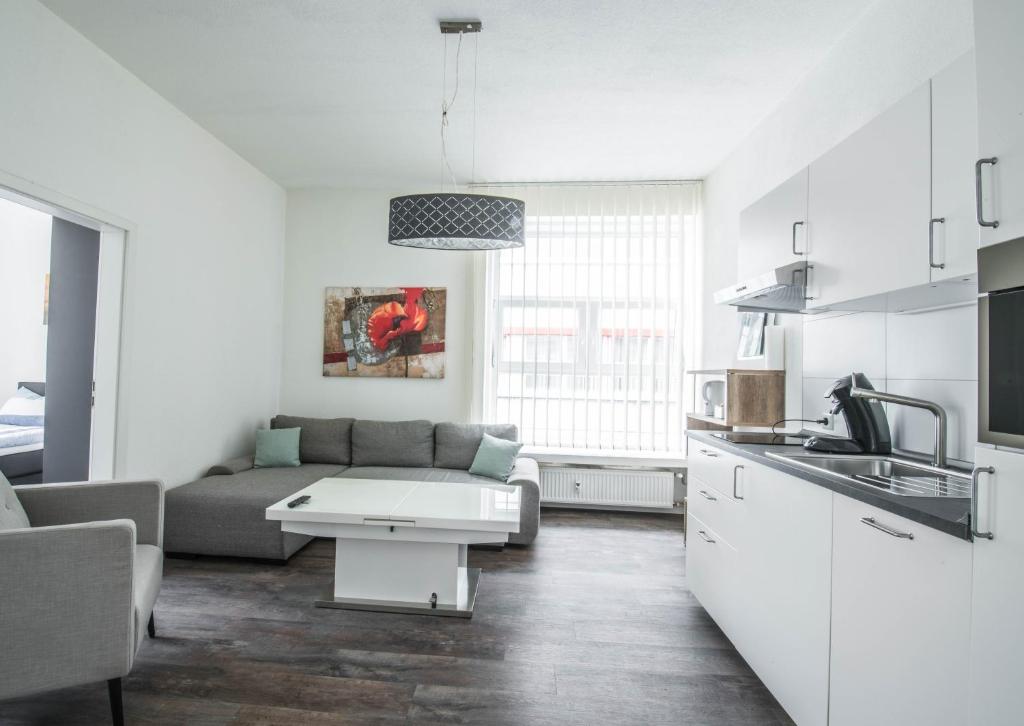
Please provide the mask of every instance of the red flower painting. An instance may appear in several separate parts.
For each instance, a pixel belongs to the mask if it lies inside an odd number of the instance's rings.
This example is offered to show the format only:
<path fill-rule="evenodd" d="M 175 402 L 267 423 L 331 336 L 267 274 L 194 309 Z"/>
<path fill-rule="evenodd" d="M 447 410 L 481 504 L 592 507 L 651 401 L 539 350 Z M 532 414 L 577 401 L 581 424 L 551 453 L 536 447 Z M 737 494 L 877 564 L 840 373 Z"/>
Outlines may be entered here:
<path fill-rule="evenodd" d="M 377 377 L 444 378 L 445 356 L 446 290 L 442 287 L 397 287 L 385 288 L 355 287 L 330 287 L 325 289 L 323 376 L 331 377 Z"/>
<path fill-rule="evenodd" d="M 407 334 L 424 331 L 428 323 L 428 314 L 426 309 L 419 304 L 424 288 L 404 288 L 405 302 L 390 301 L 380 305 L 371 313 L 367 322 L 367 330 L 374 346 L 379 350 L 386 350 L 391 341 Z"/>

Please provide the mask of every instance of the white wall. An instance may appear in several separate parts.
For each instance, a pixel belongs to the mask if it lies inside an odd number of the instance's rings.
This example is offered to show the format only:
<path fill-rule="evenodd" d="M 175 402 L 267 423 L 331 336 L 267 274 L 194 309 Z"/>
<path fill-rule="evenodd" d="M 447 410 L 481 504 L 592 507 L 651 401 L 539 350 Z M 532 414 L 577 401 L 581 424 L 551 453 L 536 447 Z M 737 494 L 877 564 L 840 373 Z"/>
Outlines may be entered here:
<path fill-rule="evenodd" d="M 0 198 L 0 351 L 0 404 L 13 394 L 19 381 L 45 381 L 47 328 L 43 323 L 43 304 L 46 275 L 49 271 L 50 245 L 52 219 L 49 215 Z"/>
<path fill-rule="evenodd" d="M 733 364 L 738 330 L 735 309 L 711 303 L 712 292 L 736 281 L 740 211 L 848 136 L 974 46 L 971 0 L 878 0 L 840 40 L 819 65 L 790 94 L 704 181 L 704 265 L 702 367 L 725 367 Z M 818 407 L 805 400 L 802 379 L 813 374 L 800 368 L 809 362 L 803 347 L 804 320 L 798 315 L 782 316 L 787 332 L 787 416 L 798 416 L 808 407 L 819 413 Z M 860 370 L 870 369 L 870 357 L 854 351 L 850 360 L 836 359 L 837 366 L 852 364 Z M 918 324 L 924 324 L 922 316 L 914 316 Z"/>
<path fill-rule="evenodd" d="M 158 476 L 173 484 L 184 483 L 214 462 L 250 448 L 254 429 L 276 411 L 279 385 L 285 195 L 282 189 L 248 164 L 34 0 L 5 0 L 0 15 L 0 182 L 128 227 L 116 466 L 117 476 Z"/>
<path fill-rule="evenodd" d="M 470 417 L 472 386 L 474 256 L 484 253 L 431 251 L 392 246 L 387 243 L 388 202 L 391 197 L 416 191 L 314 189 L 289 191 L 288 198 L 282 383 L 280 412 L 295 415 L 351 417 L 390 420 L 423 418 L 435 421 L 467 421 Z M 382 378 L 324 378 L 322 372 L 324 288 L 331 286 L 447 286 L 446 378 L 435 380 Z"/>

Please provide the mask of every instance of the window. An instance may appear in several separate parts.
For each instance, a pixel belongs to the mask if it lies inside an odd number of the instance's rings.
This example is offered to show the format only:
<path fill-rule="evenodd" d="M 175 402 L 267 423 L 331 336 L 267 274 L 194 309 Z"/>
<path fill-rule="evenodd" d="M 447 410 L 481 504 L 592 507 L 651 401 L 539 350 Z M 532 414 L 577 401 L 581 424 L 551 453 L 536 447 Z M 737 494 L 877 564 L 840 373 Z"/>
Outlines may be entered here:
<path fill-rule="evenodd" d="M 488 193 L 516 196 L 527 201 L 526 247 L 488 254 L 486 342 L 484 413 L 487 420 L 516 423 L 524 443 L 549 447 L 669 451 L 681 449 L 684 417 L 683 374 L 691 309 L 686 303 L 693 266 L 700 187 L 696 182 L 652 185 L 536 185 L 488 188 Z"/>

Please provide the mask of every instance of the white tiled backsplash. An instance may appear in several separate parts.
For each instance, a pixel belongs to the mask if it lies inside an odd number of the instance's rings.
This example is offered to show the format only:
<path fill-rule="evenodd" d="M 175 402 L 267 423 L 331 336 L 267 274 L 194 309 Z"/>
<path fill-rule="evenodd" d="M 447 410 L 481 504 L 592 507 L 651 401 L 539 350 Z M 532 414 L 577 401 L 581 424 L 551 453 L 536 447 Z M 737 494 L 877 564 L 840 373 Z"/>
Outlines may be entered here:
<path fill-rule="evenodd" d="M 820 416 L 830 405 L 822 396 L 835 380 L 854 371 L 864 373 L 876 389 L 935 401 L 947 409 L 949 458 L 967 461 L 973 460 L 977 428 L 977 309 L 975 304 L 950 309 L 914 314 L 878 313 L 831 313 L 805 318 L 803 328 L 803 375 L 802 398 L 803 417 L 812 419 Z M 901 449 L 931 453 L 933 447 L 934 417 L 928 412 L 895 405 L 886 405 L 894 446 Z M 836 434 L 846 435 L 841 416 L 836 424 Z"/>

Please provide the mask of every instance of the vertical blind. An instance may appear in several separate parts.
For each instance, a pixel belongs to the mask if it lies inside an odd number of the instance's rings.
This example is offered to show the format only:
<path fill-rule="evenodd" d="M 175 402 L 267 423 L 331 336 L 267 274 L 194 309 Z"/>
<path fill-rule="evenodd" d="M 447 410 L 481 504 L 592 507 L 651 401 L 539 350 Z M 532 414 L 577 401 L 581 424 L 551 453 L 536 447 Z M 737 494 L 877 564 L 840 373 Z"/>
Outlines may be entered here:
<path fill-rule="evenodd" d="M 488 254 L 487 270 L 486 357 L 483 379 L 485 420 L 516 423 L 524 443 L 544 447 L 668 451 L 681 449 L 684 423 L 684 371 L 692 313 L 687 303 L 694 266 L 700 194 L 699 182 L 624 185 L 535 185 L 487 187 L 488 193 L 509 195 L 526 200 L 526 246 Z"/>

